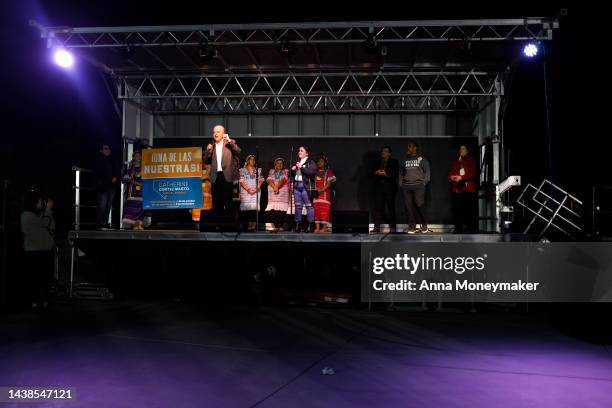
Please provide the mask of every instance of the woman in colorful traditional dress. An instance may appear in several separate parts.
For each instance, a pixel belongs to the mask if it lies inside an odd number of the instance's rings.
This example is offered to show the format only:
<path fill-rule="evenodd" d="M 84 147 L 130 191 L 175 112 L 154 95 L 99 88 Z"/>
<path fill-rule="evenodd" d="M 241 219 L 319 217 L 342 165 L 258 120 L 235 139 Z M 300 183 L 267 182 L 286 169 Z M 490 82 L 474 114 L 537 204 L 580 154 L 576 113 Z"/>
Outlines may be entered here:
<path fill-rule="evenodd" d="M 129 163 L 126 177 L 127 179 L 127 195 L 123 210 L 123 224 L 128 227 L 131 226 L 133 230 L 144 230 L 143 222 L 144 218 L 144 214 L 142 192 L 141 163 L 141 152 L 138 150 L 133 153 L 133 160 Z"/>
<path fill-rule="evenodd" d="M 250 155 L 246 158 L 244 167 L 240 169 L 240 212 L 243 223 L 246 227 L 247 231 L 252 232 L 256 230 L 256 213 L 259 209 L 260 190 L 264 180 L 262 175 L 261 168 L 256 168 L 256 159 L 255 155 Z"/>
<path fill-rule="evenodd" d="M 289 197 L 289 173 L 285 166 L 285 161 L 281 158 L 276 158 L 274 162 L 274 168 L 270 170 L 267 178 L 268 188 L 268 204 L 266 208 L 266 214 L 267 218 L 273 225 L 272 232 L 279 232 L 283 231 L 283 226 L 287 213 Z"/>
<path fill-rule="evenodd" d="M 315 185 L 316 191 L 313 203 L 315 215 L 315 225 L 316 223 L 315 233 L 327 233 L 331 232 L 331 205 L 333 193 L 332 184 L 337 180 L 333 172 L 329 167 L 328 159 L 325 155 L 321 155 L 317 160 L 317 173 L 315 176 Z"/>
<path fill-rule="evenodd" d="M 201 214 L 203 210 L 205 213 L 211 211 L 213 206 L 212 203 L 212 183 L 210 177 L 210 172 L 211 164 L 202 164 L 202 177 L 201 175 L 202 183 L 203 204 L 202 208 L 196 209 L 191 209 L 192 216 L 192 220 L 196 222 L 201 222 Z"/>

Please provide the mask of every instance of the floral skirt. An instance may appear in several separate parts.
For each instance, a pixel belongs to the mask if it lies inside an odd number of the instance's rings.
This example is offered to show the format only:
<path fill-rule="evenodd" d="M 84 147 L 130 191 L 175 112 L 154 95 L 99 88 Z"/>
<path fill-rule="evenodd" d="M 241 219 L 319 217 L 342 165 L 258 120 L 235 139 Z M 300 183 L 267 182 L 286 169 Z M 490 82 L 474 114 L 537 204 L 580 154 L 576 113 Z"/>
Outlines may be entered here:
<path fill-rule="evenodd" d="M 123 219 L 124 223 L 130 224 L 134 224 L 137 222 L 142 222 L 144 219 L 144 211 L 143 207 L 142 198 L 138 197 L 130 197 L 125 201 L 123 211 Z"/>

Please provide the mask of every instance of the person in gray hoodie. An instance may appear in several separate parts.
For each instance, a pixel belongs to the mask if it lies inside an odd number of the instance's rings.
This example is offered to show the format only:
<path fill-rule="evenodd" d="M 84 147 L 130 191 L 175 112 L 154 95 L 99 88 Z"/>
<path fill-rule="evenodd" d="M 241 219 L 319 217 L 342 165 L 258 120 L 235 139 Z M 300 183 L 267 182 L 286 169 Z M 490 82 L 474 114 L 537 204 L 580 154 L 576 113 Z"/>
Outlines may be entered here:
<path fill-rule="evenodd" d="M 54 238 L 55 222 L 52 214 L 53 200 L 45 198 L 43 194 L 35 191 L 28 191 L 24 198 L 24 206 L 20 221 L 23 236 L 24 260 L 24 271 L 30 290 L 30 299 L 32 308 L 43 306 L 47 306 L 49 294 L 53 277 L 54 252 L 55 246 Z"/>
<path fill-rule="evenodd" d="M 427 225 L 425 210 L 425 193 L 427 184 L 429 183 L 431 174 L 429 161 L 422 155 L 418 153 L 418 146 L 416 142 L 410 141 L 407 145 L 407 153 L 405 161 L 400 166 L 400 187 L 404 198 L 404 202 L 408 221 L 408 229 L 405 231 L 410 234 L 417 232 L 416 225 L 418 222 L 421 226 L 420 232 L 425 233 L 430 232 Z"/>

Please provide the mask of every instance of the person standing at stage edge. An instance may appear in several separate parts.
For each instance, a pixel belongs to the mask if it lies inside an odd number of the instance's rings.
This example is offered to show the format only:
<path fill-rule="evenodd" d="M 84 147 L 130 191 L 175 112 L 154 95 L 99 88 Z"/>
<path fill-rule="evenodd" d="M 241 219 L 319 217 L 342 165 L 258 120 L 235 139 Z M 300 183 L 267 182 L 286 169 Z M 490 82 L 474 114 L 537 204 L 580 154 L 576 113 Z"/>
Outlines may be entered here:
<path fill-rule="evenodd" d="M 114 161 L 111 155 L 111 149 L 109 144 L 102 144 L 93 166 L 95 177 L 95 187 L 97 195 L 96 206 L 96 216 L 97 214 L 96 225 L 97 229 L 107 229 L 113 226 L 109 224 L 109 218 L 120 175 L 120 168 Z"/>
<path fill-rule="evenodd" d="M 469 148 L 465 145 L 460 145 L 458 159 L 454 161 L 448 175 L 449 179 L 452 183 L 451 189 L 452 193 L 452 208 L 455 227 L 454 233 L 460 234 L 465 232 L 470 233 L 476 233 L 478 228 L 478 201 L 476 185 L 477 167 L 475 159 L 469 153 Z M 466 230 L 463 229 L 466 225 Z"/>
<path fill-rule="evenodd" d="M 407 215 L 408 225 L 407 233 L 412 234 L 418 232 L 416 228 L 416 222 L 421 225 L 420 232 L 425 233 L 430 232 L 427 224 L 425 209 L 425 197 L 426 187 L 430 180 L 430 165 L 428 160 L 423 155 L 417 154 L 418 146 L 416 142 L 412 141 L 407 144 L 407 155 L 404 164 L 401 168 L 401 175 L 400 179 L 402 192 Z"/>
<path fill-rule="evenodd" d="M 375 161 L 372 172 L 374 179 L 373 189 L 374 219 L 374 227 L 372 231 L 373 234 L 380 233 L 380 223 L 386 211 L 388 217 L 384 217 L 388 223 L 391 233 L 396 233 L 396 223 L 395 200 L 397 189 L 399 170 L 399 164 L 398 160 L 391 158 L 392 151 L 390 146 L 383 146 L 380 152 L 380 159 Z"/>
<path fill-rule="evenodd" d="M 241 152 L 240 148 L 233 139 L 226 134 L 224 126 L 218 125 L 213 128 L 213 143 L 209 143 L 203 155 L 203 163 L 211 165 L 210 176 L 212 186 L 213 212 L 217 220 L 225 219 L 232 223 L 237 227 L 237 215 L 235 207 L 233 204 L 233 183 L 239 179 L 238 169 L 236 168 L 235 159 Z"/>

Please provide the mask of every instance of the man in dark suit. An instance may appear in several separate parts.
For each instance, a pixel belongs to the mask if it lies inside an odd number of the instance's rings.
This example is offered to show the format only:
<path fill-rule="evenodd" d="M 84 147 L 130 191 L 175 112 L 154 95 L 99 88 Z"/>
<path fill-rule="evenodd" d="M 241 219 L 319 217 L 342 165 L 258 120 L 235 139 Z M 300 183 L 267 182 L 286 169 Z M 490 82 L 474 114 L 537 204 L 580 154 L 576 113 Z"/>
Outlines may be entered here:
<path fill-rule="evenodd" d="M 235 140 L 231 139 L 225 132 L 225 127 L 218 125 L 213 128 L 213 135 L 214 143 L 209 143 L 203 155 L 203 163 L 211 165 L 210 175 L 212 186 L 213 212 L 218 220 L 229 218 L 234 224 L 237 220 L 236 211 L 232 201 L 233 195 L 232 191 L 234 182 L 239 179 L 238 168 L 236 164 L 236 159 L 241 151 Z"/>
<path fill-rule="evenodd" d="M 374 213 L 373 211 L 374 227 L 371 233 L 380 233 L 380 228 L 381 218 L 385 218 L 390 228 L 390 232 L 395 232 L 396 227 L 395 199 L 397 190 L 399 170 L 399 162 L 391 157 L 392 150 L 390 146 L 383 146 L 380 153 L 380 159 L 374 163 L 373 175 L 374 179 L 373 192 Z M 387 216 L 384 215 L 386 209 Z"/>

